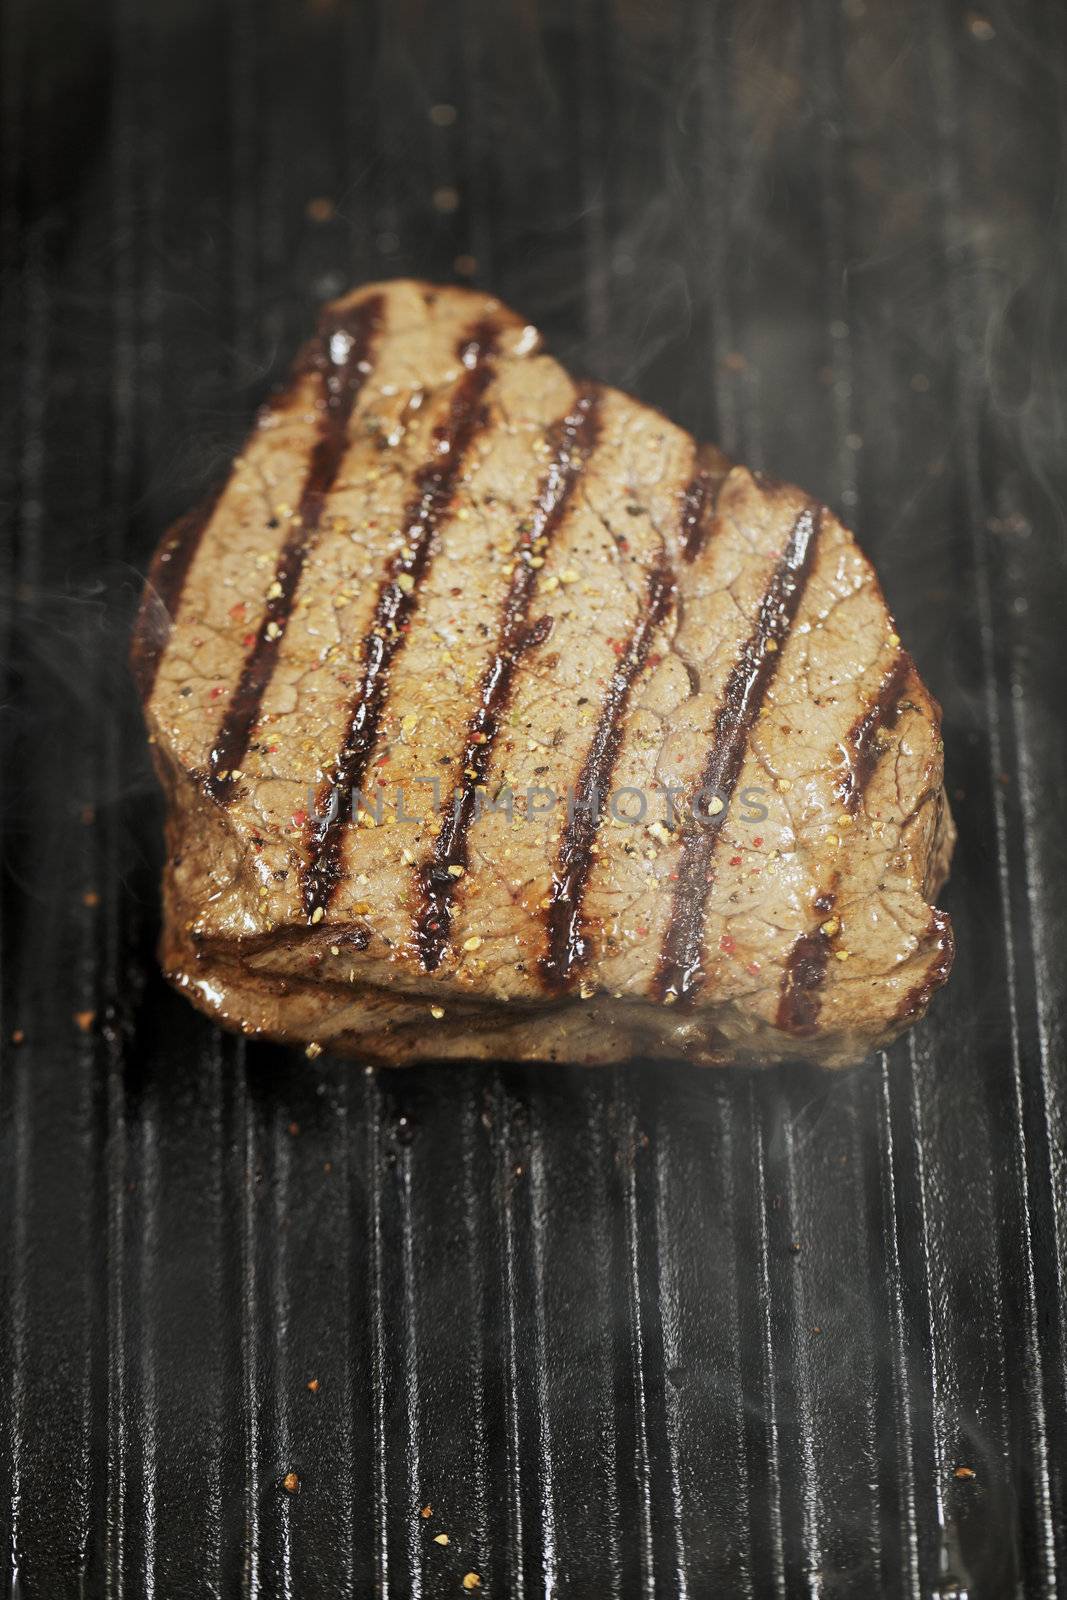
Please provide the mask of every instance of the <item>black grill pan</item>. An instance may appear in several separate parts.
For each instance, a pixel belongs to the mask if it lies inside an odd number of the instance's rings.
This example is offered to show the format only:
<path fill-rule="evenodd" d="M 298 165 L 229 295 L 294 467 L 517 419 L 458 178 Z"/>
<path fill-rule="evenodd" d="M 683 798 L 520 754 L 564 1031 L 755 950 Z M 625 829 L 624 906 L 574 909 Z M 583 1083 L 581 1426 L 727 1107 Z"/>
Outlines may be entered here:
<path fill-rule="evenodd" d="M 474 1572 L 486 1598 L 1052 1597 L 1067 1591 L 1064 1231 L 1067 1221 L 1062 655 L 1065 590 L 1064 9 L 1054 0 L 962 6 L 946 0 L 441 0 L 103 0 L 3 0 L 0 419 L 3 890 L 0 1105 L 0 1574 L 18 1600 L 449 1596 Z M 358 280 L 406 273 L 485 284 L 525 311 L 575 369 L 625 386 L 752 465 L 803 483 L 857 525 L 923 673 L 942 702 L 959 847 L 946 901 L 958 931 L 957 971 L 926 1022 L 886 1054 L 844 1074 L 447 1067 L 385 1073 L 224 1038 L 166 988 L 155 966 L 160 815 L 123 655 L 131 608 L 156 537 L 222 467 L 324 299 Z"/>

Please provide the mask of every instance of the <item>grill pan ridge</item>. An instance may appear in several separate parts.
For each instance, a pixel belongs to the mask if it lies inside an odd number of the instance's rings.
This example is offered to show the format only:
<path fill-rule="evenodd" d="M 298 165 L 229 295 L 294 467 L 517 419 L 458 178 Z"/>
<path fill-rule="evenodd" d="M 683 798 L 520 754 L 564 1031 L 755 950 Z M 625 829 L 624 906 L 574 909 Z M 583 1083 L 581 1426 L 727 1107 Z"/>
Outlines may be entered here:
<path fill-rule="evenodd" d="M 1052 1599 L 1067 1588 L 1067 1162 L 1062 663 L 1065 570 L 1063 173 L 1067 20 L 1054 0 L 966 8 L 950 3 L 585 0 L 424 8 L 409 0 L 1 1 L 0 161 L 1 883 L 0 1061 L 0 1575 L 12 1599 L 459 1595 L 470 1572 L 488 1600 L 819 1595 Z M 124 654 L 136 593 L 159 532 L 218 476 L 324 300 L 363 279 L 404 275 L 477 282 L 530 316 L 573 369 L 628 388 L 740 460 L 811 489 L 857 528 L 923 674 L 944 706 L 948 786 L 961 838 L 945 900 L 958 934 L 956 971 L 925 1022 L 886 1053 L 846 1073 L 467 1067 L 378 1072 L 220 1035 L 168 990 L 157 969 L 159 812 Z"/>

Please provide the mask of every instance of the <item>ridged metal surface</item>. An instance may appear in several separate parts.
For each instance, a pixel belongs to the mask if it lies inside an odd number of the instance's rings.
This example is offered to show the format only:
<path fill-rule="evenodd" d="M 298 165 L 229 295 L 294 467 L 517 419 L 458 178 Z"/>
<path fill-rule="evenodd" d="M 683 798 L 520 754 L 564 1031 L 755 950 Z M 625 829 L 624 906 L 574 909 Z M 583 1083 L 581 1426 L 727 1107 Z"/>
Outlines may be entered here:
<path fill-rule="evenodd" d="M 916 0 L 807 4 L 415 3 L 4 0 L 2 226 L 3 816 L 0 1569 L 12 1597 L 449 1596 L 473 1570 L 488 1596 L 1053 1596 L 1067 1587 L 1067 1096 L 1064 1085 L 1063 621 L 1065 594 L 1063 121 L 1067 24 L 1055 0 L 972 9 Z M 846 1074 L 464 1068 L 382 1074 L 222 1038 L 166 989 L 154 965 L 159 816 L 122 656 L 132 599 L 156 536 L 223 463 L 323 297 L 376 274 L 448 277 L 463 256 L 579 369 L 629 387 L 730 451 L 823 496 L 857 526 L 945 717 L 949 785 L 961 839 L 946 902 L 959 934 L 957 970 L 928 1021 L 886 1055 Z"/>

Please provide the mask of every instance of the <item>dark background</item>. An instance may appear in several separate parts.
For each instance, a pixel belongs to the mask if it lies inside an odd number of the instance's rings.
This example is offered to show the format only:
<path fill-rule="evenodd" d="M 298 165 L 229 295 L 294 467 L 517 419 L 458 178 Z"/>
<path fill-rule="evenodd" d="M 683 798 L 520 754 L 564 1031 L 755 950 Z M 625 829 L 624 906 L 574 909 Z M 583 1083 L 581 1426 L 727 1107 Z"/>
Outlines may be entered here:
<path fill-rule="evenodd" d="M 1067 1587 L 1064 1269 L 1067 1187 L 1064 1003 L 1065 230 L 1063 176 L 1067 10 L 1056 0 L 965 7 L 942 0 L 673 0 L 104 0 L 3 0 L 0 423 L 3 900 L 0 1110 L 0 1569 L 12 1597 L 449 1596 L 474 1569 L 487 1597 L 1043 1596 Z M 623 385 L 751 464 L 802 482 L 857 525 L 926 679 L 944 703 L 948 780 L 961 838 L 946 902 L 958 930 L 957 969 L 926 1022 L 888 1053 L 849 1073 L 457 1068 L 381 1073 L 223 1038 L 165 988 L 156 969 L 158 809 L 123 660 L 129 615 L 152 544 L 226 460 L 323 299 L 362 279 L 408 273 L 488 285 L 545 328 L 552 350 L 581 372 Z"/>

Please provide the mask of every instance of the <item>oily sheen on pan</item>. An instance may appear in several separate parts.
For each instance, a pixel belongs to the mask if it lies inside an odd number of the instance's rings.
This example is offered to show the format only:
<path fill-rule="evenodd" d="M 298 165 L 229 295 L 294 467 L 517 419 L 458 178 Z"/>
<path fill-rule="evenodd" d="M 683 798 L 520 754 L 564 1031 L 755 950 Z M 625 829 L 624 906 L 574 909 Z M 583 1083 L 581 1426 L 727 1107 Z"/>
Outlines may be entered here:
<path fill-rule="evenodd" d="M 328 306 L 285 387 L 263 410 L 224 484 L 164 537 L 149 573 L 131 656 L 168 805 L 162 962 L 173 983 L 226 1027 L 388 1063 L 459 1057 L 598 1063 L 643 1055 L 709 1064 L 803 1057 L 835 1067 L 858 1059 L 921 1016 L 952 965 L 951 923 L 932 903 L 946 875 L 954 833 L 944 795 L 939 711 L 898 638 L 873 569 L 833 514 L 798 490 L 762 479 L 622 393 L 571 379 L 523 320 L 490 296 L 398 280 L 361 288 Z"/>

